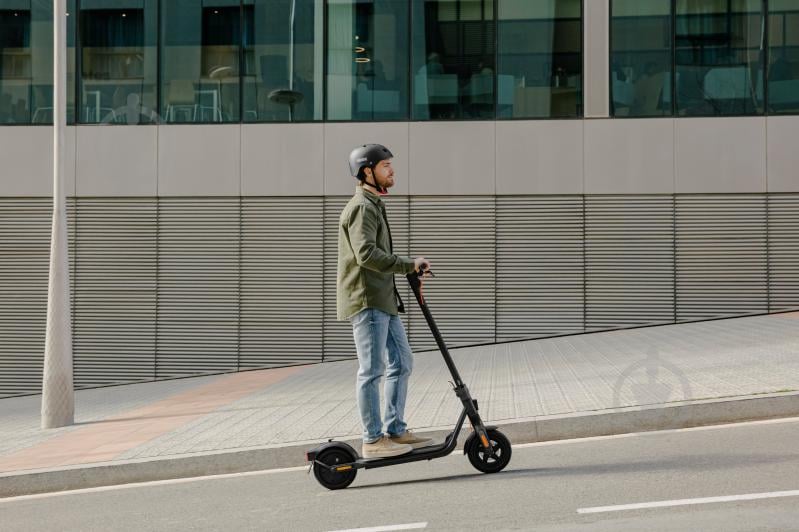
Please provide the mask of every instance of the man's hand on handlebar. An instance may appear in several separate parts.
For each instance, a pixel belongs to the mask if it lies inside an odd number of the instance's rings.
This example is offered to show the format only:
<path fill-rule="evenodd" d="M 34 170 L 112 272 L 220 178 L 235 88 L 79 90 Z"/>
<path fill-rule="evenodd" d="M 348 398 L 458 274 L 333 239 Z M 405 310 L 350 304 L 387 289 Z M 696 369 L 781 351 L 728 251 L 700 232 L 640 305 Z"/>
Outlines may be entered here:
<path fill-rule="evenodd" d="M 420 277 L 425 278 L 432 274 L 430 261 L 422 257 L 418 257 L 414 259 L 415 271 L 422 274 Z"/>

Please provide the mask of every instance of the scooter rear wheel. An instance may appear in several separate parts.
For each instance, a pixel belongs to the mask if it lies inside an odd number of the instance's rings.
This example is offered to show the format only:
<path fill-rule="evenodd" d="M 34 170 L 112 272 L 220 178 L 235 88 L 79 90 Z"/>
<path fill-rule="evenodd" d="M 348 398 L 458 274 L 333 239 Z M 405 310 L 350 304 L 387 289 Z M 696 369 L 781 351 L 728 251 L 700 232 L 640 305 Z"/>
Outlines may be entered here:
<path fill-rule="evenodd" d="M 493 455 L 487 450 L 483 446 L 476 434 L 472 433 L 466 443 L 467 449 L 467 453 L 470 463 L 478 470 L 485 473 L 495 473 L 500 471 L 506 467 L 510 460 L 512 451 L 510 441 L 500 431 L 491 429 L 487 431 L 488 438 L 494 451 Z"/>
<path fill-rule="evenodd" d="M 352 456 L 350 452 L 340 448 L 330 448 L 321 452 L 317 457 L 313 465 L 314 476 L 321 485 L 328 489 L 332 490 L 343 489 L 349 486 L 355 479 L 357 472 L 354 468 L 343 471 L 331 471 L 327 466 L 332 466 L 338 464 L 347 464 L 355 461 L 356 457 Z"/>

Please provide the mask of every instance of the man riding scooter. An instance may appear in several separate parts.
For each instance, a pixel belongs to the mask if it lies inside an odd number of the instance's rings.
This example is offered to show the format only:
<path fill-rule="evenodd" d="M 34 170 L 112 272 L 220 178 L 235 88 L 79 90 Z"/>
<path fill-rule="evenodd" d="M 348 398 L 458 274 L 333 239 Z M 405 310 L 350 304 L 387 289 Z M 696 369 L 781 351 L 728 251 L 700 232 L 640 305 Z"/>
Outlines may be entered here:
<path fill-rule="evenodd" d="M 354 195 L 342 211 L 339 221 L 337 282 L 337 318 L 351 321 L 359 363 L 356 386 L 357 400 L 363 426 L 362 457 L 369 459 L 393 457 L 433 444 L 432 439 L 415 436 L 407 428 L 404 412 L 409 379 L 413 364 L 412 354 L 403 324 L 398 315 L 404 308 L 395 284 L 394 275 L 428 271 L 431 263 L 422 256 L 414 259 L 394 254 L 390 230 L 384 203 L 381 199 L 396 182 L 391 162 L 393 154 L 381 144 L 367 144 L 354 149 L 349 156 L 350 173 L 359 181 Z M 386 376 L 385 389 L 385 419 L 381 417 L 379 387 L 384 371 Z"/>

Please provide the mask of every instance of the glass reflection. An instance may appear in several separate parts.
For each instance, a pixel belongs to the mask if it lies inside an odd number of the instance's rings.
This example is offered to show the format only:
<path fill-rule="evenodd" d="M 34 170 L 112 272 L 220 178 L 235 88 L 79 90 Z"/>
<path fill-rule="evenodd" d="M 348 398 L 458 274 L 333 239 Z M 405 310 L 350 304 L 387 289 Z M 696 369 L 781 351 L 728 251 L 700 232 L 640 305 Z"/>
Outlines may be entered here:
<path fill-rule="evenodd" d="M 494 119 L 495 38 L 494 7 L 493 0 L 413 0 L 412 36 L 413 118 L 418 120 L 465 119 Z"/>
<path fill-rule="evenodd" d="M 0 124 L 53 124 L 53 27 L 52 22 L 53 6 L 50 0 L 35 1 L 25 0 L 0 0 Z M 74 83 L 75 61 L 74 37 L 75 31 L 74 16 L 67 17 L 67 123 L 74 123 L 74 104 L 75 98 Z M 67 12 L 74 15 L 74 0 L 68 0 Z"/>
<path fill-rule="evenodd" d="M 499 118 L 576 117 L 582 115 L 582 6 L 580 0 L 547 0 L 532 2 L 525 0 L 498 0 L 498 20 L 499 66 L 497 80 L 497 114 Z"/>
<path fill-rule="evenodd" d="M 611 42 L 611 112 L 613 116 L 667 116 L 672 114 L 671 82 L 672 60 L 671 0 L 612 0 Z"/>
<path fill-rule="evenodd" d="M 156 102 L 157 51 L 156 47 L 157 15 L 155 0 L 82 0 L 80 13 L 81 87 L 80 96 L 81 100 L 79 120 L 84 123 L 118 123 L 127 124 L 150 123 L 157 121 Z"/>
<path fill-rule="evenodd" d="M 763 113 L 763 68 L 765 60 L 764 20 L 761 0 L 677 0 L 675 45 L 676 71 L 676 101 L 678 114 L 683 116 L 744 115 Z"/>
<path fill-rule="evenodd" d="M 327 118 L 331 120 L 399 120 L 408 118 L 408 3 L 404 0 L 328 0 Z"/>
<path fill-rule="evenodd" d="M 799 113 L 799 0 L 770 0 L 769 5 L 769 56 L 768 79 L 768 104 L 770 113 Z"/>
<path fill-rule="evenodd" d="M 239 89 L 241 26 L 241 10 L 238 0 L 172 0 L 161 2 L 161 114 L 167 123 L 238 122 L 240 116 Z"/>
<path fill-rule="evenodd" d="M 243 45 L 244 55 L 243 92 L 244 120 L 249 122 L 262 121 L 308 121 L 321 119 L 322 94 L 323 0 L 244 0 L 244 26 Z"/>

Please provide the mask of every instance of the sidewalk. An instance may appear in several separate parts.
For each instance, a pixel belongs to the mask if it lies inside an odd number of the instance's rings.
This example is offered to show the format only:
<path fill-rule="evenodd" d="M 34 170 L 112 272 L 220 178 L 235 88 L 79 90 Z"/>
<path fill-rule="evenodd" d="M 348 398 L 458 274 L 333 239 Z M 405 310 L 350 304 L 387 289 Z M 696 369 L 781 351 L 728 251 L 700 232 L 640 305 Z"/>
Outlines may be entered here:
<path fill-rule="evenodd" d="M 799 313 L 783 314 L 600 333 L 453 350 L 455 360 L 486 421 L 502 426 L 516 443 L 799 414 L 799 368 Z M 0 497 L 56 489 L 69 489 L 113 483 L 304 465 L 304 449 L 327 438 L 356 439 L 361 432 L 354 391 L 357 361 L 331 363 L 77 391 L 75 426 L 46 431 L 39 429 L 40 396 L 0 399 Z M 410 426 L 417 431 L 433 431 L 439 438 L 454 422 L 461 406 L 448 385 L 449 375 L 438 352 L 417 353 L 405 411 Z"/>

